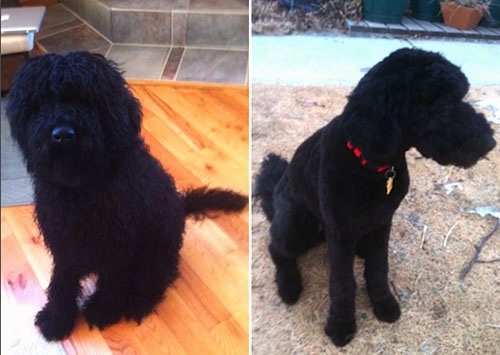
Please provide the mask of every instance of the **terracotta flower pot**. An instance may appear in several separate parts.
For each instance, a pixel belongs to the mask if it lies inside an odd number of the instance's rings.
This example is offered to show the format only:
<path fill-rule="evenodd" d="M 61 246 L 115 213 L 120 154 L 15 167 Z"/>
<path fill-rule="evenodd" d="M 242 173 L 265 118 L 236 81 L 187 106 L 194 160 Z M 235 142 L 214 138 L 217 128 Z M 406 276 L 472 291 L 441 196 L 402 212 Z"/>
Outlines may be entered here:
<path fill-rule="evenodd" d="M 455 3 L 440 2 L 440 5 L 443 17 L 444 23 L 447 26 L 462 30 L 468 30 L 476 27 L 484 15 L 486 11 L 485 7 L 470 8 L 454 4 Z"/>

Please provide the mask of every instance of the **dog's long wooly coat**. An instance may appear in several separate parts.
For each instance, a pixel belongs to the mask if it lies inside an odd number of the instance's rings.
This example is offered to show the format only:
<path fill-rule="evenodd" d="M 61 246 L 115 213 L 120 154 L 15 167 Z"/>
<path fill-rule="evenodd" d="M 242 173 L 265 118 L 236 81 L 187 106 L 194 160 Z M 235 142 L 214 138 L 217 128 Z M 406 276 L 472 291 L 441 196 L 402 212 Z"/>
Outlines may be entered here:
<path fill-rule="evenodd" d="M 239 211 L 245 208 L 248 198 L 229 190 L 200 188 L 177 192 L 173 179 L 150 154 L 140 135 L 142 115 L 139 102 L 134 98 L 116 65 L 102 56 L 85 52 L 75 52 L 64 56 L 50 54 L 30 59 L 17 71 L 8 99 L 6 112 L 9 119 L 12 136 L 19 146 L 34 185 L 35 215 L 46 244 L 55 261 L 48 291 L 48 302 L 36 317 L 36 323 L 47 340 L 57 340 L 68 336 L 73 329 L 78 310 L 77 299 L 80 292 L 80 279 L 93 272 L 98 275 L 97 290 L 83 306 L 83 313 L 90 326 L 95 325 L 101 328 L 119 321 L 121 317 L 138 321 L 152 312 L 156 304 L 162 300 L 166 289 L 178 275 L 178 261 L 186 217 L 190 215 L 201 216 L 208 210 Z"/>
<path fill-rule="evenodd" d="M 451 164 L 466 168 L 472 166 L 495 146 L 492 130 L 483 115 L 474 111 L 471 105 L 462 101 L 469 88 L 468 82 L 461 70 L 439 54 L 416 49 L 399 49 L 377 64 L 364 76 L 348 98 L 348 102 L 341 114 L 300 144 L 289 164 L 278 155 L 270 154 L 265 158 L 257 175 L 254 192 L 271 224 L 270 228 L 271 240 L 269 250 L 276 269 L 276 281 L 279 295 L 284 302 L 291 304 L 297 301 L 302 290 L 301 279 L 296 258 L 326 238 L 330 268 L 329 289 L 331 304 L 325 330 L 336 346 L 344 346 L 352 339 L 356 331 L 354 296 L 356 286 L 353 274 L 353 262 L 356 254 L 365 259 L 364 277 L 375 315 L 380 321 L 393 322 L 400 317 L 400 307 L 390 291 L 387 278 L 388 266 L 387 256 L 392 217 L 408 190 L 409 177 L 404 153 L 411 147 L 416 147 L 422 155 L 443 164 Z"/>

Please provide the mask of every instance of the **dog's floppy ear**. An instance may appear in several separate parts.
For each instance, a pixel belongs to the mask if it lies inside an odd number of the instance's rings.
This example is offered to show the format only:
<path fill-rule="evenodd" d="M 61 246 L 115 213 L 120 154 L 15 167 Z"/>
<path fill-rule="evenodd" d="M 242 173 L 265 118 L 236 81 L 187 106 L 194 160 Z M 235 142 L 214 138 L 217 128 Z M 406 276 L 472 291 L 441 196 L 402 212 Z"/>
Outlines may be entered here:
<path fill-rule="evenodd" d="M 142 112 L 140 102 L 133 95 L 126 81 L 123 76 L 123 72 L 117 63 L 97 53 L 92 53 L 83 51 L 71 52 L 66 57 L 67 65 L 67 69 L 73 76 L 73 82 L 77 84 L 80 91 L 84 99 L 92 98 L 94 101 L 97 97 L 99 99 L 93 103 L 103 110 L 103 115 L 107 116 L 112 119 L 106 120 L 115 124 L 109 129 L 130 129 L 137 135 L 141 130 Z M 95 95 L 96 92 L 102 95 Z M 127 118 L 127 122 L 123 121 Z"/>
<path fill-rule="evenodd" d="M 362 150 L 365 157 L 369 160 L 385 164 L 390 162 L 402 151 L 402 131 L 401 122 L 405 113 L 405 93 L 391 87 L 391 78 L 376 80 L 376 78 L 365 76 L 349 96 L 347 104 L 344 109 L 342 125 L 346 138 Z"/>
<path fill-rule="evenodd" d="M 46 54 L 46 55 L 31 57 L 27 59 L 20 65 L 13 78 L 12 86 L 7 95 L 5 107 L 7 117 L 10 123 L 11 136 L 19 143 L 21 147 L 26 147 L 25 143 L 28 139 L 25 127 L 31 118 L 33 114 L 43 103 L 49 99 L 45 93 L 49 82 L 46 68 L 52 68 L 53 62 L 57 60 L 58 56 L 54 54 Z"/>

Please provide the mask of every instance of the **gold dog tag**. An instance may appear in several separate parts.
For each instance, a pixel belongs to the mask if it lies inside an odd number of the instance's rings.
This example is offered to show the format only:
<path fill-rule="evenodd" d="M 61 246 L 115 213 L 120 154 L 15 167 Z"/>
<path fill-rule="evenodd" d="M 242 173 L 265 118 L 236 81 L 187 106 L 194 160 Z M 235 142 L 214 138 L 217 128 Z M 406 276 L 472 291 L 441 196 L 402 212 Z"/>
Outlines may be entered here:
<path fill-rule="evenodd" d="M 389 170 L 387 170 L 385 174 L 386 180 L 386 195 L 388 195 L 391 193 L 393 186 L 393 182 L 396 176 L 396 173 L 393 165 Z"/>
<path fill-rule="evenodd" d="M 393 182 L 394 178 L 393 177 L 389 177 L 388 179 L 387 177 L 386 188 L 386 195 L 389 195 L 391 193 L 393 186 Z"/>

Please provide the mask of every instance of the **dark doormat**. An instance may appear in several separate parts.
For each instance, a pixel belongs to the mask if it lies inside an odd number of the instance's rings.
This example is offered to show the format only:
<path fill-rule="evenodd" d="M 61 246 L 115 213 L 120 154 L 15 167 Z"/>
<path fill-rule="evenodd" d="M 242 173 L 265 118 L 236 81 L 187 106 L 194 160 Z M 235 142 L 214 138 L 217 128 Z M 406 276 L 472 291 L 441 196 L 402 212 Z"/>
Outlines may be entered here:
<path fill-rule="evenodd" d="M 13 141 L 10 135 L 10 127 L 6 116 L 4 110 L 6 99 L 2 98 L 1 103 L 1 191 L 1 207 L 29 204 L 33 203 L 33 192 L 30 178 L 23 163 L 21 153 Z"/>

